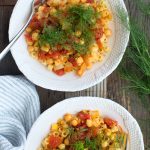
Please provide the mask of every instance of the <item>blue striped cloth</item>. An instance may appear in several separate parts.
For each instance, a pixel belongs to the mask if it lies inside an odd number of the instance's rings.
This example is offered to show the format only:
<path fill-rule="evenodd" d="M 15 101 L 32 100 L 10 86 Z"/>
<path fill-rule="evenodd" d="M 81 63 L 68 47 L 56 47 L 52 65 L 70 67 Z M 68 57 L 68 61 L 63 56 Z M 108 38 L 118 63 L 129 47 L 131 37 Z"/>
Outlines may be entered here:
<path fill-rule="evenodd" d="M 22 77 L 2 76 L 0 78 L 0 150 L 23 150 L 26 140 L 27 135 L 32 125 L 39 115 L 40 113 L 40 107 L 39 98 L 36 91 L 35 87 L 28 81 L 24 78 Z"/>

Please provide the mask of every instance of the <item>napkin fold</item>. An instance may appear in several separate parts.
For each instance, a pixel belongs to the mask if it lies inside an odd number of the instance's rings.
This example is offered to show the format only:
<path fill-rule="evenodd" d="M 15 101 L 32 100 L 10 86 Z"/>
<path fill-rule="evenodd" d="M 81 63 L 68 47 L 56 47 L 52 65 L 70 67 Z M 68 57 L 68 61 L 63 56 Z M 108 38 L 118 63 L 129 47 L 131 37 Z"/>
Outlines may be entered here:
<path fill-rule="evenodd" d="M 35 88 L 32 84 L 23 77 L 19 76 L 20 77 L 5 76 L 1 76 L 0 79 L 0 150 L 23 150 L 26 140 L 27 135 L 32 125 L 39 115 L 40 113 L 40 107 L 39 98 Z"/>

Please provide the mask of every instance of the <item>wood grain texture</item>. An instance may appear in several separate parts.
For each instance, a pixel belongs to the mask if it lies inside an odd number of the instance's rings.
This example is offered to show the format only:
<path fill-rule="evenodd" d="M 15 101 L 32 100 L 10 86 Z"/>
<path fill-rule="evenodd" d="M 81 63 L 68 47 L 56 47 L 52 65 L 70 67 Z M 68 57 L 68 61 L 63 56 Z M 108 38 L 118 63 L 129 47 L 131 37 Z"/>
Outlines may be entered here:
<path fill-rule="evenodd" d="M 146 150 L 150 149 L 150 112 L 144 107 L 143 107 L 139 97 L 131 92 L 132 91 L 125 90 L 125 87 L 128 86 L 128 83 L 121 79 L 119 75 L 117 70 L 116 70 L 108 77 L 107 82 L 107 97 L 111 99 L 112 99 L 120 104 L 124 107 L 136 118 L 138 122 L 141 127 L 144 136 L 145 148 Z M 150 21 L 150 17 L 143 16 L 143 15 L 137 8 L 133 1 L 129 0 L 125 0 L 126 5 L 131 18 L 134 18 L 137 23 L 144 29 L 145 29 L 146 33 L 149 32 L 150 35 L 150 30 L 149 25 Z M 150 108 L 150 103 L 149 106 Z"/>
<path fill-rule="evenodd" d="M 13 7 L 11 6 L 0 6 L 0 51 L 1 51 L 6 47 L 9 42 L 8 37 L 8 31 L 9 21 L 12 11 Z M 7 56 L 1 61 L 0 66 L 0 75 L 11 74 L 13 75 L 20 74 L 20 73 L 10 53 L 10 51 Z"/>
<path fill-rule="evenodd" d="M 10 5 L 14 6 L 16 4 L 17 0 L 0 0 L 0 6 L 10 6 Z"/>
<path fill-rule="evenodd" d="M 147 111 L 141 104 L 139 97 L 135 95 L 129 91 L 125 90 L 124 87 L 129 84 L 128 83 L 121 79 L 117 71 L 114 71 L 110 76 L 101 83 L 91 88 L 78 92 L 70 93 L 72 92 L 59 92 L 48 90 L 38 87 L 37 86 L 37 91 L 38 91 L 41 103 L 41 110 L 42 112 L 51 106 L 60 101 L 66 98 L 68 98 L 78 96 L 95 96 L 108 98 L 112 99 L 123 106 L 124 107 L 136 118 L 140 125 L 143 133 L 145 145 L 146 147 L 150 146 L 150 112 Z M 17 0 L 0 0 L 0 52 L 8 43 L 8 28 L 10 16 L 13 8 Z M 142 15 L 137 9 L 137 8 L 133 2 L 133 0 L 124 0 L 127 7 L 129 13 L 132 17 L 136 19 L 139 24 L 150 34 L 150 30 L 149 26 L 150 22 L 150 18 L 146 16 L 142 16 Z M 20 72 L 17 67 L 10 53 L 6 56 L 6 57 L 0 64 L 0 75 L 15 75 L 20 74 Z M 144 148 L 148 150 L 150 149 L 148 148 Z"/>

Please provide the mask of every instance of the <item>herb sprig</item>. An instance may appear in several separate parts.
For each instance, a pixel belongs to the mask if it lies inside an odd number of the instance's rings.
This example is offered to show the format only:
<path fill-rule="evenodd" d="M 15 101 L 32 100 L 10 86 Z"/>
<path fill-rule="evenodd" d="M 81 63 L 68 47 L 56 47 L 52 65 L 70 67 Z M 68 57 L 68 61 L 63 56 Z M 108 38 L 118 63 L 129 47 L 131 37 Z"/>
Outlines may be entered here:
<path fill-rule="evenodd" d="M 40 37 L 40 44 L 43 45 L 47 44 L 47 43 L 51 45 L 52 46 L 56 46 L 58 44 L 64 44 L 67 40 L 67 38 L 65 32 L 62 30 L 61 29 L 58 25 L 57 27 L 47 26 L 49 27 L 45 27 L 43 31 L 43 33 Z"/>
<path fill-rule="evenodd" d="M 82 150 L 86 149 L 95 150 L 100 149 L 100 148 L 98 144 L 97 139 L 92 139 L 86 138 L 85 141 L 78 141 L 75 143 L 73 145 L 74 150 Z"/>
<path fill-rule="evenodd" d="M 81 4 L 79 5 L 74 5 L 68 8 L 67 12 L 67 16 L 63 14 L 65 13 L 64 12 L 59 10 L 57 12 L 54 16 L 57 21 L 58 26 L 46 26 L 43 31 L 43 32 L 40 36 L 40 44 L 44 45 L 45 44 L 47 43 L 51 45 L 52 46 L 56 46 L 60 43 L 62 47 L 67 43 L 71 45 L 72 45 L 73 49 L 79 53 L 80 54 L 84 54 L 88 53 L 89 47 L 91 43 L 94 39 L 94 35 L 92 30 L 94 25 L 96 24 L 97 14 L 93 7 L 91 6 L 85 7 L 85 6 Z M 75 33 L 78 31 L 82 32 L 81 33 L 80 37 L 75 37 Z M 82 45 L 79 41 L 83 39 L 83 43 Z M 78 38 L 78 42 L 77 40 L 76 42 L 75 38 Z"/>
<path fill-rule="evenodd" d="M 140 97 L 145 97 L 150 95 L 150 40 L 149 38 L 144 31 L 140 28 L 138 24 L 134 22 L 133 18 L 130 18 L 129 23 L 127 19 L 128 18 L 126 12 L 122 9 L 119 8 L 118 11 L 118 15 L 122 23 L 126 28 L 126 29 L 130 31 L 131 34 L 130 39 L 130 44 L 127 49 L 123 60 L 119 68 L 120 73 L 122 78 L 123 78 L 128 81 L 129 81 L 130 85 L 126 88 L 131 89 L 140 95 Z M 143 105 L 145 102 L 146 101 L 143 101 Z"/>
<path fill-rule="evenodd" d="M 133 0 L 135 1 L 137 5 L 144 14 L 149 15 L 150 15 L 150 2 L 143 2 L 143 0 Z"/>

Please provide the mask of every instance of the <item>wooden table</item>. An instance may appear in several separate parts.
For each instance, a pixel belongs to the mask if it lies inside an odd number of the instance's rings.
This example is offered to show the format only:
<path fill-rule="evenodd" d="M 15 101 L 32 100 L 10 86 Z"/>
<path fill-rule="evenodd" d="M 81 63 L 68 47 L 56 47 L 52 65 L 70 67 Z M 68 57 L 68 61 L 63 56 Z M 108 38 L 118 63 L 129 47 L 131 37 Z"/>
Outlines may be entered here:
<path fill-rule="evenodd" d="M 115 71 L 105 80 L 100 84 L 96 86 L 86 90 L 78 92 L 73 93 L 69 93 L 53 91 L 43 89 L 37 86 L 37 90 L 39 94 L 41 102 L 41 110 L 43 111 L 45 110 L 56 103 L 66 98 L 78 96 L 95 96 L 113 99 L 115 101 L 120 104 L 124 107 L 136 118 L 140 125 L 143 133 L 146 149 L 150 149 L 150 113 L 142 106 L 140 101 L 139 98 L 132 93 L 129 93 L 122 88 L 128 84 L 120 78 L 117 72 L 118 71 Z M 17 0 L 0 0 L 0 51 L 3 50 L 8 43 L 8 29 L 10 16 L 12 12 L 14 6 Z M 0 75 L 17 75 L 21 74 L 21 73 L 18 69 L 10 53 L 6 56 L 6 57 L 0 64 Z M 148 26 L 150 23 L 150 18 L 148 19 L 145 15 L 142 20 L 141 18 L 141 14 L 137 9 L 132 0 L 125 0 L 126 5 L 130 15 L 137 19 L 139 23 L 145 22 L 144 23 L 146 32 L 148 30 Z"/>

